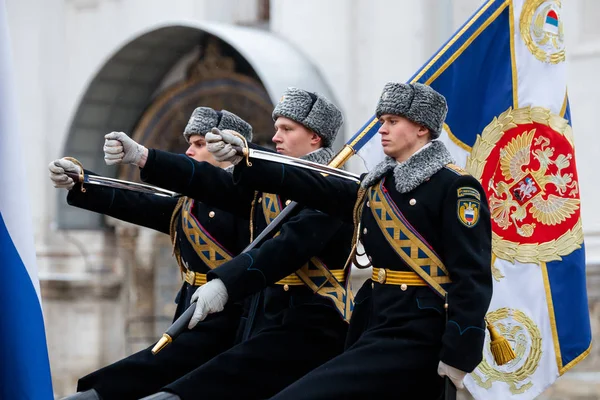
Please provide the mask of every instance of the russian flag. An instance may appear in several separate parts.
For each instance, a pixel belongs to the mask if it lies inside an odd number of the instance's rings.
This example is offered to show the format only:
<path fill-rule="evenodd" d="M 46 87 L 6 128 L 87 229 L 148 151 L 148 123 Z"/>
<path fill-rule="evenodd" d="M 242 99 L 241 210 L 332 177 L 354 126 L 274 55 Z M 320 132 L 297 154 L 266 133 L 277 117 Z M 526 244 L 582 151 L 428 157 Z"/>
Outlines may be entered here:
<path fill-rule="evenodd" d="M 547 15 L 546 18 L 546 23 L 551 25 L 555 27 L 558 27 L 558 17 L 557 13 L 553 10 L 550 10 Z"/>
<path fill-rule="evenodd" d="M 12 73 L 6 7 L 4 0 L 0 0 L 0 263 L 2 274 L 0 281 L 0 399 L 15 400 L 40 400 L 53 398 L 53 394 L 42 310 L 28 197 L 26 188 L 25 153 L 21 151 L 21 141 L 16 122 L 16 103 L 14 95 L 14 77 Z"/>

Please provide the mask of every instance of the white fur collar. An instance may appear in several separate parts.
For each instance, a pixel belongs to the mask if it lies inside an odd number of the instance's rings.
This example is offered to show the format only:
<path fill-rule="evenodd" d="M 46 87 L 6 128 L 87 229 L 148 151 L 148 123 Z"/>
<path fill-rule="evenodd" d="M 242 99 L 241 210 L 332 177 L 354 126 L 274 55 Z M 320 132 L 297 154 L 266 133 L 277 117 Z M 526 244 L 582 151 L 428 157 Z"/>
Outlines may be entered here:
<path fill-rule="evenodd" d="M 407 193 L 414 189 L 449 163 L 453 163 L 453 159 L 443 143 L 438 140 L 433 140 L 429 145 L 425 146 L 405 161 L 400 163 L 391 157 L 387 157 L 365 176 L 361 184 L 365 188 L 373 185 L 378 182 L 381 178 L 391 170 L 394 171 L 395 184 L 398 192 L 403 193 Z"/>

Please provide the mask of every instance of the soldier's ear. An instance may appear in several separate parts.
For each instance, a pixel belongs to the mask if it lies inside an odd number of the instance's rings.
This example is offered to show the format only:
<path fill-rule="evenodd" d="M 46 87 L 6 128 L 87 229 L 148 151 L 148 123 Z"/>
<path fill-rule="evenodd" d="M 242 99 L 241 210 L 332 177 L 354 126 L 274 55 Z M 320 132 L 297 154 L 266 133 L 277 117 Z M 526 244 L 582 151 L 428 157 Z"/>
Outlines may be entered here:
<path fill-rule="evenodd" d="M 320 144 L 322 142 L 322 138 L 317 134 L 313 131 L 311 131 L 312 136 L 311 134 L 310 142 L 311 144 L 316 145 Z"/>
<path fill-rule="evenodd" d="M 427 136 L 428 140 L 432 138 L 430 130 L 426 127 L 422 125 L 419 125 L 419 128 L 417 133 L 419 137 Z"/>

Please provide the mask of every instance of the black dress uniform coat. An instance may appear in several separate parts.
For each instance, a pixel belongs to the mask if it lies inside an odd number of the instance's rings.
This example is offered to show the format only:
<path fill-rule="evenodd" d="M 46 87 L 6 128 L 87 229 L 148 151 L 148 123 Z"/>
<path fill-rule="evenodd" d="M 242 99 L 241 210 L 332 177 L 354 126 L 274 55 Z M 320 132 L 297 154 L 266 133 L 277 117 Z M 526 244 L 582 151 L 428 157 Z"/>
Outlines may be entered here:
<path fill-rule="evenodd" d="M 305 285 L 284 287 L 273 283 L 299 269 L 313 256 L 317 256 L 331 269 L 342 269 L 348 255 L 352 226 L 318 211 L 305 209 L 281 226 L 279 235 L 265 242 L 258 248 L 240 255 L 211 272 L 208 279 L 219 277 L 226 286 L 231 302 L 258 292 L 253 299 L 245 334 L 246 340 L 163 389 L 175 393 L 185 400 L 198 398 L 215 399 L 263 399 L 276 393 L 308 372 L 342 352 L 348 324 L 342 318 L 329 300 L 314 293 Z M 251 222 L 256 237 L 267 225 L 262 205 L 267 198 L 259 193 L 234 185 L 230 175 L 206 163 L 191 162 L 186 158 L 156 150 L 150 150 L 148 160 L 140 175 L 145 181 L 192 197 L 242 216 L 253 214 Z M 283 207 L 286 199 L 277 198 Z M 157 171 L 165 171 L 166 175 L 157 175 Z"/>
<path fill-rule="evenodd" d="M 448 288 L 448 316 L 444 315 L 444 299 L 427 286 L 407 286 L 381 284 L 376 280 L 367 280 L 358 293 L 350 328 L 357 322 L 360 337 L 340 355 L 310 373 L 278 394 L 273 399 L 438 399 L 443 394 L 443 379 L 438 376 L 437 367 L 440 360 L 460 370 L 471 372 L 481 360 L 485 331 L 484 317 L 492 295 L 491 266 L 491 223 L 485 193 L 477 180 L 451 164 L 451 157 L 441 142 L 436 141 L 400 165 L 389 157 L 363 179 L 362 187 L 372 187 L 384 180 L 384 189 L 407 220 L 435 250 L 448 270 L 452 281 Z M 236 166 L 233 178 L 245 185 L 287 196 L 305 205 L 351 220 L 359 187 L 356 183 L 292 167 L 253 159 L 253 167 Z M 389 244 L 373 215 L 365 198 L 356 208 L 362 211 L 359 235 L 373 266 L 398 271 L 412 271 Z M 465 200 L 478 202 L 479 216 L 467 222 L 458 205 Z"/>
<path fill-rule="evenodd" d="M 150 347 L 81 378 L 78 383 L 78 391 L 94 389 L 105 399 L 137 399 L 154 393 L 164 386 L 234 345 L 242 312 L 240 303 L 228 305 L 223 312 L 209 316 L 204 324 L 200 324 L 193 330 L 184 332 L 169 346 L 156 355 L 152 355 Z M 173 216 L 178 199 L 163 197 L 124 190 L 88 185 L 84 194 L 80 190 L 80 185 L 75 185 L 68 195 L 67 200 L 70 205 L 108 215 L 122 220 L 169 234 L 171 219 L 173 217 L 177 234 L 176 243 L 182 259 L 190 270 L 201 273 L 207 273 L 210 269 L 197 255 L 182 229 L 181 209 Z M 223 247 L 233 254 L 238 254 L 249 241 L 248 221 L 195 201 L 191 212 L 197 220 Z M 191 296 L 197 287 L 184 282 L 177 297 L 177 307 L 175 319 L 189 306 Z"/>

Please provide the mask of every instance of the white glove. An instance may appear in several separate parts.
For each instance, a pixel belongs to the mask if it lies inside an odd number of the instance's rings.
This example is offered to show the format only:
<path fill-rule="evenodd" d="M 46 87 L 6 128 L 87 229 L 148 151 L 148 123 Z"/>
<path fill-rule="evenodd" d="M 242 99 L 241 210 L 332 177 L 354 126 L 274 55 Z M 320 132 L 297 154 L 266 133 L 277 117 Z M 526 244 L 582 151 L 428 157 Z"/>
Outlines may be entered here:
<path fill-rule="evenodd" d="M 107 165 L 124 164 L 132 164 L 140 166 L 143 156 L 147 154 L 147 149 L 143 146 L 139 144 L 122 132 L 111 132 L 105 136 L 105 143 L 103 148 L 105 156 L 104 158 Z"/>
<path fill-rule="evenodd" d="M 464 388 L 463 381 L 467 373 L 448 365 L 441 361 L 440 361 L 438 365 L 438 369 L 437 371 L 439 376 L 443 377 L 448 376 L 458 390 Z"/>
<path fill-rule="evenodd" d="M 64 188 L 68 190 L 72 189 L 75 183 L 71 177 L 67 176 L 65 172 L 72 172 L 78 174 L 81 172 L 80 167 L 71 161 L 64 158 L 53 160 L 48 166 L 50 174 L 50 178 L 55 188 Z"/>
<path fill-rule="evenodd" d="M 208 314 L 219 312 L 223 310 L 228 300 L 228 295 L 226 287 L 220 279 L 213 279 L 200 287 L 196 290 L 191 299 L 192 302 L 196 301 L 196 308 L 188 326 L 189 329 L 193 329 L 197 323 L 204 320 Z"/>
<path fill-rule="evenodd" d="M 205 136 L 208 151 L 212 154 L 215 159 L 220 162 L 229 162 L 236 166 L 243 158 L 234 147 L 243 148 L 245 147 L 244 141 L 239 137 L 231 133 L 231 130 L 224 130 L 222 131 L 217 128 L 212 128 L 212 131 L 207 133 Z"/>

